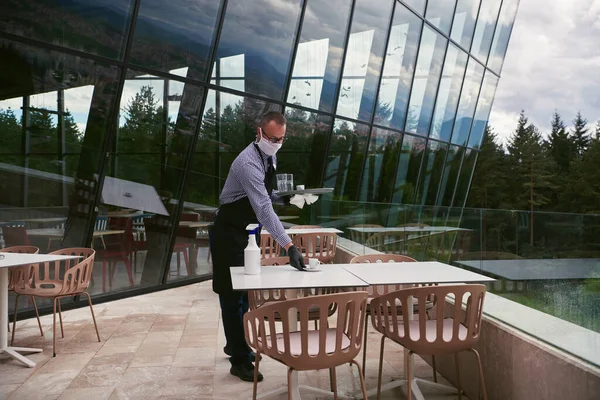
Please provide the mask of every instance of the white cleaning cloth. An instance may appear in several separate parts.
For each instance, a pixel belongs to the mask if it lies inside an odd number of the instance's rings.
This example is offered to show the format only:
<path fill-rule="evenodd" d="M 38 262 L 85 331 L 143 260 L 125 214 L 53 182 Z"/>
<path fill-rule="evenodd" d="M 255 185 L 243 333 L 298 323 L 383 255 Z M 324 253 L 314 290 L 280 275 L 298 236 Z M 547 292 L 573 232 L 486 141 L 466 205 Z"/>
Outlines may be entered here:
<path fill-rule="evenodd" d="M 305 203 L 309 205 L 317 201 L 319 197 L 318 195 L 310 194 L 306 194 L 302 195 L 296 195 L 292 196 L 290 200 L 290 204 L 292 204 L 301 209 L 303 208 Z"/>

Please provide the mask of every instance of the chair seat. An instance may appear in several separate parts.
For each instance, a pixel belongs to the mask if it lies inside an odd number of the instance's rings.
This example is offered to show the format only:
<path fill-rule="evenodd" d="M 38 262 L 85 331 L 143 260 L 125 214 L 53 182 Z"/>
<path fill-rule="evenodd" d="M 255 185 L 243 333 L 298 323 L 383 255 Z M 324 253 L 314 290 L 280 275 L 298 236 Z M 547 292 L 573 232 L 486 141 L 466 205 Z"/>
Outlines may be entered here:
<path fill-rule="evenodd" d="M 437 320 L 425 320 L 426 328 L 425 333 L 427 341 L 432 342 L 436 340 L 437 334 Z M 449 342 L 453 337 L 453 330 L 454 318 L 445 318 L 443 322 L 442 336 L 444 341 Z M 415 320 L 413 321 L 409 321 L 409 332 L 411 340 L 415 341 L 420 339 L 419 321 Z M 464 324 L 460 323 L 458 329 L 458 338 L 461 340 L 465 340 L 467 336 L 468 330 Z M 404 329 L 403 324 L 399 324 L 399 333 L 400 337 L 404 337 Z"/>
<path fill-rule="evenodd" d="M 291 332 L 289 336 L 290 342 L 290 353 L 294 356 L 298 356 L 302 355 L 301 332 Z M 308 331 L 308 354 L 311 356 L 315 356 L 319 354 L 319 337 L 320 331 Z M 331 328 L 326 330 L 326 341 L 325 350 L 327 354 L 333 354 L 336 350 L 336 340 L 337 328 Z M 279 352 L 285 352 L 285 345 L 283 333 L 276 334 L 277 348 Z M 343 333 L 341 351 L 350 347 L 350 339 Z M 269 335 L 266 339 L 268 347 L 271 347 L 271 338 Z M 272 357 L 277 359 L 277 354 L 268 354 Z M 261 338 L 257 338 L 258 342 L 261 343 Z"/>
<path fill-rule="evenodd" d="M 20 295 L 32 295 L 37 297 L 46 298 L 52 298 L 58 296 L 61 292 L 63 288 L 61 284 L 57 286 L 51 287 L 34 288 L 36 287 L 25 286 L 24 288 L 18 288 L 14 291 Z M 73 293 L 72 295 L 76 295 L 81 293 Z M 83 291 L 80 292 L 83 293 Z"/>

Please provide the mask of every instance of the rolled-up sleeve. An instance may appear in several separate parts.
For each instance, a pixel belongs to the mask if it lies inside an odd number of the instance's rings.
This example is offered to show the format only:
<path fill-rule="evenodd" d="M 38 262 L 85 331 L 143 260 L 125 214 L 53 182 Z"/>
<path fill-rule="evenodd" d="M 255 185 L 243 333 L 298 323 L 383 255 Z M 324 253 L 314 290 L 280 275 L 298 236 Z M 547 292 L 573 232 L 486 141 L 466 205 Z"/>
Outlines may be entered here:
<path fill-rule="evenodd" d="M 282 224 L 275 212 L 273 207 L 272 200 L 267 191 L 264 182 L 264 171 L 263 166 L 258 163 L 250 162 L 233 164 L 231 173 L 233 172 L 240 186 L 242 186 L 247 195 L 258 220 L 277 242 L 283 247 L 287 246 L 292 241 L 286 233 Z"/>

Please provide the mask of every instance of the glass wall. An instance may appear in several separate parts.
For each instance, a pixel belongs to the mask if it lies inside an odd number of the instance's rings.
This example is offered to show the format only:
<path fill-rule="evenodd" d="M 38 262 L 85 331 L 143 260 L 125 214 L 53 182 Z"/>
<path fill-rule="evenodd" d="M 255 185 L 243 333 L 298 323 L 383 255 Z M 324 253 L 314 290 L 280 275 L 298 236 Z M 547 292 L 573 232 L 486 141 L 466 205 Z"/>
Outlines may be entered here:
<path fill-rule="evenodd" d="M 325 2 L 314 0 L 208 1 L 109 0 L 65 2 L 4 0 L 0 4 L 0 235 L 5 246 L 33 244 L 43 253 L 66 247 L 87 246 L 97 250 L 90 292 L 97 297 L 133 290 L 159 288 L 171 281 L 206 279 L 212 271 L 207 232 L 229 169 L 237 154 L 255 139 L 257 122 L 266 111 L 277 110 L 287 115 L 287 139 L 278 157 L 278 170 L 293 174 L 297 185 L 334 188 L 332 199 L 389 203 L 462 206 L 465 201 L 515 15 L 516 1 L 482 0 L 433 1 L 417 0 L 336 0 Z M 279 211 L 304 223 L 312 211 L 283 208 Z M 389 214 L 381 217 L 384 222 L 403 218 Z"/>

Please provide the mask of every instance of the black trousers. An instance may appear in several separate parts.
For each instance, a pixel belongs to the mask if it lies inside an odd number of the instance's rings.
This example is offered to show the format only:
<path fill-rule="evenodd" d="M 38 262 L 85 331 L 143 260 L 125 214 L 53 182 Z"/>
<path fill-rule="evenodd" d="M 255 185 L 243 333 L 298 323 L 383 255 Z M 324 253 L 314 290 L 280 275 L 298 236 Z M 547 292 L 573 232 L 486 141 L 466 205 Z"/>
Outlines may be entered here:
<path fill-rule="evenodd" d="M 227 346 L 230 350 L 232 355 L 230 361 L 232 365 L 237 365 L 251 362 L 251 349 L 246 342 L 244 333 L 243 316 L 248 310 L 248 293 L 237 291 L 219 295 L 223 325 L 227 342 Z"/>

